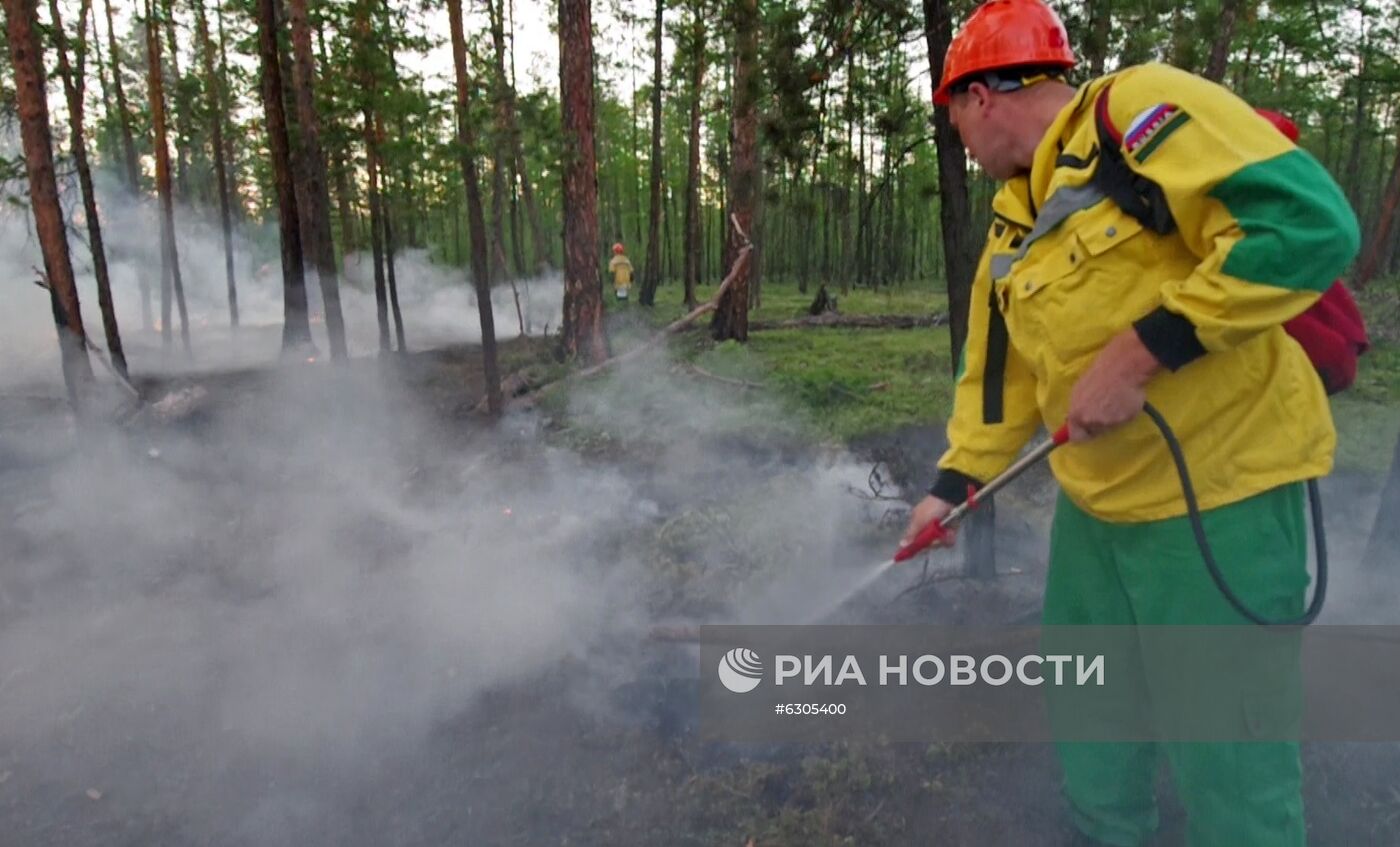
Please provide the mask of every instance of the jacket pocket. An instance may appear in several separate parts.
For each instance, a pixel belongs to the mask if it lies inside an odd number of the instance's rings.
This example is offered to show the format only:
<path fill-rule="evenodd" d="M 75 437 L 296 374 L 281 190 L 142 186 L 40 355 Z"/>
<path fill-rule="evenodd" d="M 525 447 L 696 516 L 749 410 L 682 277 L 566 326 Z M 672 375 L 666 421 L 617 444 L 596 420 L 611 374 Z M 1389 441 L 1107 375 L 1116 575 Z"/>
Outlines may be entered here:
<path fill-rule="evenodd" d="M 1009 298 L 1008 321 L 1013 335 L 1050 350 L 1063 366 L 1082 359 L 1102 348 L 1113 335 L 1139 316 L 1134 310 L 1149 312 L 1151 306 L 1130 304 L 1130 286 L 1143 276 L 1142 258 L 1132 246 L 1143 227 L 1108 201 L 1068 218 L 1061 228 L 1035 245 L 1006 281 Z"/>

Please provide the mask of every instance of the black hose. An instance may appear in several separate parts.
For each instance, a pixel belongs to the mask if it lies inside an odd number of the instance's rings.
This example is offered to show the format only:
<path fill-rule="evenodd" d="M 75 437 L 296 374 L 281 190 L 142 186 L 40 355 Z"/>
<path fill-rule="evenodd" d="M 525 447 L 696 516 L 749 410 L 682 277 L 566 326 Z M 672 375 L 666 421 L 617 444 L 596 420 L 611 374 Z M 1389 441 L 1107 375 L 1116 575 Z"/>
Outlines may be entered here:
<path fill-rule="evenodd" d="M 1327 553 L 1322 511 L 1317 483 L 1314 478 L 1307 481 L 1316 553 L 1316 584 L 1312 600 L 1304 613 L 1298 617 L 1280 620 L 1269 620 L 1253 612 L 1228 585 L 1214 557 L 1205 533 L 1198 504 L 1181 446 L 1173 431 L 1159 411 L 1149 403 L 1144 405 L 1144 411 L 1159 429 L 1170 451 L 1179 476 L 1191 526 L 1200 552 L 1210 576 L 1221 593 L 1236 611 L 1254 623 L 1264 626 L 1305 626 L 1314 622 L 1320 613 L 1325 600 L 1328 577 Z"/>

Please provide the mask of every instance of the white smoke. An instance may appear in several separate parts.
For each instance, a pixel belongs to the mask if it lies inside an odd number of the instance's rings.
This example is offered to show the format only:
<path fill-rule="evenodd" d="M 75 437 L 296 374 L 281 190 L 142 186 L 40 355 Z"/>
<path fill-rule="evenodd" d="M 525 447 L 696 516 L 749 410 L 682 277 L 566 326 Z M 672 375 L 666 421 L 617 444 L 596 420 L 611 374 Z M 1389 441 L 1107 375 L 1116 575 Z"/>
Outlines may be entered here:
<path fill-rule="evenodd" d="M 255 367 L 275 361 L 279 354 L 283 307 L 283 288 L 275 225 L 236 225 L 233 235 L 235 284 L 241 329 L 232 332 L 222 231 L 214 210 L 176 207 L 176 240 L 190 326 L 192 357 L 185 357 L 181 346 L 178 308 L 171 306 L 172 348 L 165 350 L 161 336 L 159 220 L 155 198 L 134 198 L 104 171 L 96 173 L 105 250 L 112 282 L 114 305 L 128 362 L 134 375 Z M 12 204 L 0 212 L 0 277 L 10 287 L 0 314 L 0 352 L 7 364 L 0 378 L 0 386 L 45 385 L 52 391 L 60 379 L 56 338 L 47 294 L 36 284 L 43 261 L 27 207 Z M 480 341 L 481 333 L 475 295 L 466 270 L 433 263 L 421 248 L 396 253 L 396 279 L 408 350 Z M 515 282 L 521 305 L 509 285 L 495 286 L 492 297 L 497 337 L 503 340 L 520 336 L 522 322 L 530 335 L 557 330 L 562 312 L 562 280 L 557 274 Z M 369 355 L 379 350 L 372 263 L 365 253 L 348 255 L 339 284 L 350 355 Z M 105 348 L 90 251 L 76 187 L 65 184 L 65 205 L 70 211 L 70 245 L 86 330 L 99 347 Z M 308 261 L 306 281 L 314 344 L 328 352 L 318 279 Z M 148 285 L 149 312 L 143 315 L 141 283 Z"/>

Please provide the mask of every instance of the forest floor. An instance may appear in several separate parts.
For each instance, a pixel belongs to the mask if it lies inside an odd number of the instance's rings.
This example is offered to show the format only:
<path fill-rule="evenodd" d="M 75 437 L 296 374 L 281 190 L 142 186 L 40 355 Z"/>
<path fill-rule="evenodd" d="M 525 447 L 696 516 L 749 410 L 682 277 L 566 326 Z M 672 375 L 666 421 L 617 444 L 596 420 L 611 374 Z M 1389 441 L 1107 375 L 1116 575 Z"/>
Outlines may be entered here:
<path fill-rule="evenodd" d="M 1078 845 L 1062 811 L 1051 745 L 847 743 L 747 746 L 704 743 L 694 735 L 692 648 L 647 641 L 650 623 L 782 620 L 838 582 L 824 578 L 888 554 L 906 509 L 894 486 L 917 492 L 938 455 L 949 397 L 947 331 L 799 329 L 757 332 L 747 347 L 713 344 L 696 330 L 623 369 L 553 392 L 488 432 L 472 411 L 482 392 L 478 351 L 468 346 L 355 362 L 342 374 L 325 365 L 185 376 L 143 383 L 154 397 L 200 386 L 200 398 L 171 420 L 147 415 L 75 452 L 54 448 L 63 410 L 28 397 L 0 403 L 0 665 L 0 845 L 814 845 Z M 999 499 L 998 580 L 942 582 L 905 594 L 917 573 L 895 573 L 840 612 L 842 622 L 997 624 L 1037 610 L 1054 484 L 1042 470 Z M 1337 578 L 1330 612 L 1337 621 L 1394 619 L 1392 600 L 1349 583 L 1343 564 L 1359 555 L 1400 422 L 1400 339 L 1386 336 L 1365 363 L 1360 388 L 1337 402 L 1343 461 L 1324 487 Z M 1304 745 L 1310 844 L 1400 843 L 1400 745 Z M 610 332 L 619 351 L 679 313 L 677 286 L 664 287 L 657 312 L 610 308 Z M 857 291 L 839 301 L 843 313 L 894 314 L 929 310 L 927 293 Z M 559 374 L 545 340 L 504 344 L 505 370 L 538 382 Z M 1161 845 L 1184 844 L 1185 818 L 1163 773 Z M 809 296 L 772 285 L 760 318 L 800 316 Z M 467 561 L 467 580 L 442 562 Z"/>

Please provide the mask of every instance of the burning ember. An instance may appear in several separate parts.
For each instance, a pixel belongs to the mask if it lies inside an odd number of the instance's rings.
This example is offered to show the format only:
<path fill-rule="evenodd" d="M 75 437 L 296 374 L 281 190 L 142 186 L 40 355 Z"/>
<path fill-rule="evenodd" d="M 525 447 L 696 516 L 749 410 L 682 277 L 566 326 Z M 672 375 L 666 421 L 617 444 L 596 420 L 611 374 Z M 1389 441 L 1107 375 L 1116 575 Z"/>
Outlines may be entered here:
<path fill-rule="evenodd" d="M 502 509 L 502 514 L 508 517 L 513 515 L 513 511 L 510 507 L 506 507 Z"/>
<path fill-rule="evenodd" d="M 311 356 L 306 359 L 306 362 L 310 364 L 311 363 L 315 363 L 317 359 L 316 358 L 315 356 Z"/>

